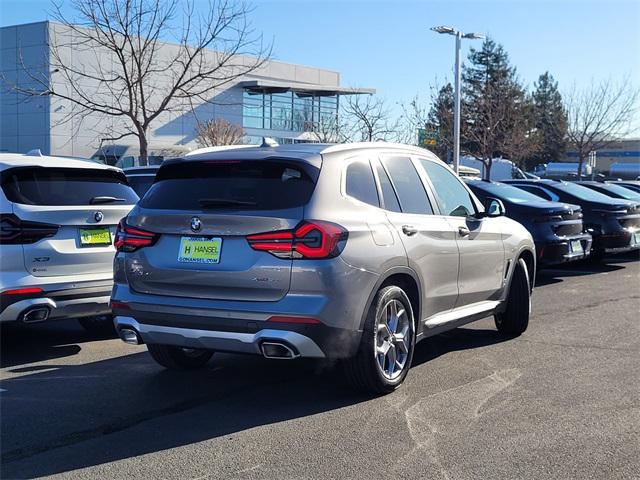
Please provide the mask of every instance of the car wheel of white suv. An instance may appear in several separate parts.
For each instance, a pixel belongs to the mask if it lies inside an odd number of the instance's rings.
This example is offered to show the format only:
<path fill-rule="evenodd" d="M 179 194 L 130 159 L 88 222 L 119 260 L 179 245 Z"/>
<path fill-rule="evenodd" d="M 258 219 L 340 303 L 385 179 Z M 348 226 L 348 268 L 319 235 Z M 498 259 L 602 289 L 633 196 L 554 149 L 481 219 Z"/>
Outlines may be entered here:
<path fill-rule="evenodd" d="M 369 310 L 365 323 L 362 337 L 358 351 L 354 357 L 346 361 L 346 372 L 349 379 L 355 386 L 374 392 L 385 393 L 395 390 L 405 379 L 411 364 L 415 341 L 415 323 L 410 301 L 406 294 L 399 286 L 388 286 L 379 290 Z"/>
<path fill-rule="evenodd" d="M 494 316 L 497 329 L 500 333 L 511 336 L 517 336 L 523 333 L 527 329 L 531 309 L 530 296 L 531 291 L 529 275 L 526 263 L 521 257 L 516 264 L 515 268 L 509 289 L 506 308 L 504 312 Z"/>
<path fill-rule="evenodd" d="M 201 368 L 209 361 L 214 352 L 208 350 L 185 348 L 174 346 L 158 344 L 147 344 L 148 351 L 156 362 L 166 368 L 176 370 L 188 370 Z"/>

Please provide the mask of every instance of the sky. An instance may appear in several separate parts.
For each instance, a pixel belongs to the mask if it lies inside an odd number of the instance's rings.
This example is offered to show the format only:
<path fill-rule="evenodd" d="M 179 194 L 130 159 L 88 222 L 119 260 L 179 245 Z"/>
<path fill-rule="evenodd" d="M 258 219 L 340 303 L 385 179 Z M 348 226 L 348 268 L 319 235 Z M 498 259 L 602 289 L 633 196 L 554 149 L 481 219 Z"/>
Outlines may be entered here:
<path fill-rule="evenodd" d="M 441 85 L 453 77 L 454 37 L 429 31 L 430 26 L 451 25 L 465 32 L 475 32 L 488 35 L 504 46 L 524 85 L 531 87 L 541 73 L 548 71 L 559 81 L 561 91 L 584 88 L 593 82 L 608 79 L 619 80 L 628 75 L 640 89 L 640 0 L 471 0 L 464 1 L 352 0 L 333 1 L 321 0 L 254 0 L 251 20 L 256 31 L 261 32 L 266 40 L 273 41 L 274 59 L 340 71 L 343 86 L 372 87 L 395 109 L 397 104 L 410 101 L 416 94 L 427 101 L 431 85 Z M 0 26 L 46 20 L 51 6 L 49 0 L 0 0 Z M 480 40 L 463 41 L 463 57 L 467 55 L 471 45 L 480 46 Z M 207 8 L 208 0 L 195 0 L 196 8 Z M 72 11 L 66 1 L 65 11 L 72 17 Z"/>

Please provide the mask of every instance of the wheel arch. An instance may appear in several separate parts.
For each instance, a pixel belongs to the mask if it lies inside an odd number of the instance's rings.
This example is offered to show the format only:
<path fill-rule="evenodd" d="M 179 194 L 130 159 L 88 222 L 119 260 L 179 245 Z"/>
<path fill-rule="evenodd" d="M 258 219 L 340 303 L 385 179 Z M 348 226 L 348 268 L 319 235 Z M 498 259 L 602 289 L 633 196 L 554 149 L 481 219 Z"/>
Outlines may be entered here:
<path fill-rule="evenodd" d="M 360 328 L 362 331 L 369 310 L 377 292 L 382 288 L 389 285 L 396 285 L 404 290 L 410 301 L 416 323 L 418 325 L 421 319 L 422 295 L 423 289 L 418 276 L 415 271 L 408 267 L 401 266 L 392 268 L 381 275 L 368 297 L 365 308 L 360 321 Z"/>
<path fill-rule="evenodd" d="M 523 259 L 527 267 L 530 283 L 530 288 L 532 292 L 533 290 L 535 281 L 536 267 L 535 254 L 528 248 L 523 248 L 518 255 L 517 259 Z"/>

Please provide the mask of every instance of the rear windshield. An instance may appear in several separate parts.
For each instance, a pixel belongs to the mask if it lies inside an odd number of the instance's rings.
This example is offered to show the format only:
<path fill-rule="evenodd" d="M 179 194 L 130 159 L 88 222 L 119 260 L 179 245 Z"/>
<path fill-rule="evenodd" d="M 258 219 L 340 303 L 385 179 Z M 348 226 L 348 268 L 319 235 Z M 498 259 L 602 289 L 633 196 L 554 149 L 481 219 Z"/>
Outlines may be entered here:
<path fill-rule="evenodd" d="M 486 194 L 493 195 L 498 199 L 518 204 L 522 203 L 547 201 L 541 197 L 540 197 L 516 187 L 509 185 L 497 183 L 490 183 L 486 182 L 481 184 L 475 183 L 468 183 L 472 190 L 479 190 L 486 193 Z"/>
<path fill-rule="evenodd" d="M 153 183 L 156 175 L 135 175 L 127 177 L 128 183 L 134 190 L 139 197 L 142 197 L 151 186 Z"/>
<path fill-rule="evenodd" d="M 576 183 L 562 182 L 564 183 L 554 184 L 552 186 L 560 190 L 570 194 L 579 199 L 588 201 L 608 203 L 612 201 L 612 198 L 604 194 L 591 189 L 587 187 L 575 184 Z"/>
<path fill-rule="evenodd" d="M 125 176 L 121 172 L 108 170 L 68 168 L 19 167 L 2 172 L 1 182 L 3 191 L 9 201 L 20 204 L 50 206 L 99 205 L 135 204 L 139 198 L 127 182 Z"/>
<path fill-rule="evenodd" d="M 154 183 L 140 202 L 141 207 L 155 209 L 196 210 L 274 210 L 298 207 L 307 203 L 313 192 L 318 173 L 317 169 L 309 165 L 286 161 L 257 160 L 259 161 L 204 161 L 169 164 L 161 167 Z"/>
<path fill-rule="evenodd" d="M 605 184 L 598 187 L 604 191 L 605 195 L 608 191 L 617 195 L 624 199 L 636 201 L 640 200 L 640 194 L 629 189 L 619 185 L 609 184 Z"/>

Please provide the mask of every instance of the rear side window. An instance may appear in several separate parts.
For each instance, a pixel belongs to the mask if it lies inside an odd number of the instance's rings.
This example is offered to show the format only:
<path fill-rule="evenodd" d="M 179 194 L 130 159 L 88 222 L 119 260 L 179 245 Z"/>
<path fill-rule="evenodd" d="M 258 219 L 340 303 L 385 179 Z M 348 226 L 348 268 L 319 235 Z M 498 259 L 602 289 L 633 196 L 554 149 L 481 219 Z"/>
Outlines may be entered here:
<path fill-rule="evenodd" d="M 175 163 L 162 166 L 156 176 L 156 180 L 140 202 L 141 207 L 153 209 L 198 210 L 275 210 L 299 207 L 307 203 L 312 195 L 319 170 L 314 167 L 295 162 L 263 160 L 253 161 L 225 161 L 221 160 Z"/>
<path fill-rule="evenodd" d="M 357 161 L 352 163 L 347 167 L 346 174 L 346 194 L 365 203 L 378 207 L 379 201 L 374 177 L 369 162 Z"/>
<path fill-rule="evenodd" d="M 401 212 L 400 204 L 399 203 L 390 180 L 386 172 L 383 167 L 379 164 L 377 164 L 376 167 L 382 192 L 384 204 L 384 209 L 395 212 Z"/>
<path fill-rule="evenodd" d="M 125 176 L 121 172 L 109 170 L 70 168 L 20 167 L 3 171 L 1 180 L 3 192 L 11 202 L 29 205 L 56 206 L 90 205 L 107 204 L 135 204 L 138 200 L 138 196 L 127 183 Z"/>
<path fill-rule="evenodd" d="M 409 157 L 387 157 L 382 160 L 384 165 L 389 173 L 394 188 L 397 193 L 400 205 L 403 213 L 424 214 L 433 214 L 433 210 L 421 180 Z"/>

